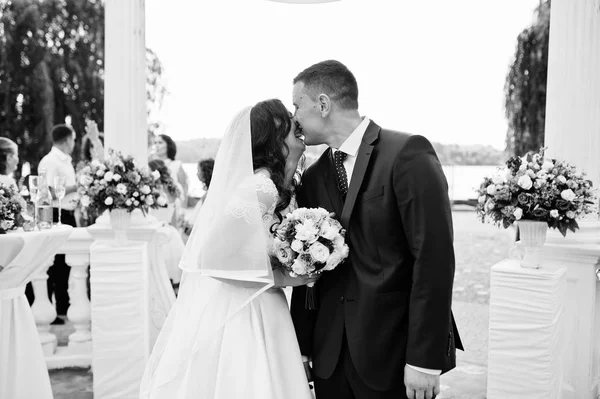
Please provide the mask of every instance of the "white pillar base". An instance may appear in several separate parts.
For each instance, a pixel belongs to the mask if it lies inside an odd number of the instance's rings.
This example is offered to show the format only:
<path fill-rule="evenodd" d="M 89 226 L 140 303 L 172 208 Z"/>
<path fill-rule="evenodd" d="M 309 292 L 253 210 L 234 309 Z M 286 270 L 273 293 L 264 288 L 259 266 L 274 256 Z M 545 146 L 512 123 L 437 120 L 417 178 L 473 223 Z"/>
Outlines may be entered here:
<path fill-rule="evenodd" d="M 597 274 L 600 264 L 600 243 L 595 243 L 600 235 L 600 226 L 595 223 L 582 222 L 580 225 L 582 234 L 569 232 L 565 239 L 558 233 L 550 234 L 542 254 L 544 268 L 555 270 L 567 267 L 567 292 L 565 302 L 565 352 L 562 360 L 564 376 L 561 399 L 597 399 L 600 395 L 600 285 Z"/>

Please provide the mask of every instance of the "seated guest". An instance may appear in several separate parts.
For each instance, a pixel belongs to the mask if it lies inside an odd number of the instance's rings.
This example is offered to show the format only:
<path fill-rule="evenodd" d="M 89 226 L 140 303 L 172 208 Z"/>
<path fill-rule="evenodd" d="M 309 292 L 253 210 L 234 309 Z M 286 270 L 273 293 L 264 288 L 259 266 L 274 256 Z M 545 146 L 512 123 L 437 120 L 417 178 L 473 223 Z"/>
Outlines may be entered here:
<path fill-rule="evenodd" d="M 5 137 L 0 137 L 0 183 L 6 186 L 9 186 L 17 189 L 18 187 L 13 175 L 19 162 L 18 147 L 16 143 Z"/>

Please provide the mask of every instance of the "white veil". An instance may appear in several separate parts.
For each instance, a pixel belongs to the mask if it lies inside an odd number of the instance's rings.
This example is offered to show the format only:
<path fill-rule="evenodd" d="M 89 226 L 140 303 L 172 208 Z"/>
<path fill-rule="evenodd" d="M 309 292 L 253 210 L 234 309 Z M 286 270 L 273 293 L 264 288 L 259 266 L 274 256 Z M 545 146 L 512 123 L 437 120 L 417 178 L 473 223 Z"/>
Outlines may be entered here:
<path fill-rule="evenodd" d="M 227 129 L 216 157 L 212 178 L 205 202 L 199 212 L 182 256 L 179 267 L 184 271 L 177 300 L 164 324 L 146 368 L 141 390 L 142 395 L 150 389 L 177 379 L 185 370 L 192 355 L 206 345 L 229 320 L 255 298 L 273 285 L 273 277 L 267 249 L 267 236 L 261 212 L 264 208 L 259 200 L 253 166 L 250 127 L 250 106 L 240 111 L 234 118 Z M 213 315 L 214 310 L 225 301 L 229 304 L 225 314 Z M 238 284 L 244 289 L 235 289 L 235 295 L 223 296 L 223 292 L 230 292 Z"/>
<path fill-rule="evenodd" d="M 260 204 L 255 187 L 251 145 L 250 122 L 251 107 L 246 107 L 237 114 L 228 127 L 216 157 L 210 187 L 203 205 L 198 215 L 181 259 L 179 267 L 186 272 L 198 272 L 204 275 L 228 279 L 269 283 L 273 282 L 271 267 L 265 249 L 267 245 Z"/>

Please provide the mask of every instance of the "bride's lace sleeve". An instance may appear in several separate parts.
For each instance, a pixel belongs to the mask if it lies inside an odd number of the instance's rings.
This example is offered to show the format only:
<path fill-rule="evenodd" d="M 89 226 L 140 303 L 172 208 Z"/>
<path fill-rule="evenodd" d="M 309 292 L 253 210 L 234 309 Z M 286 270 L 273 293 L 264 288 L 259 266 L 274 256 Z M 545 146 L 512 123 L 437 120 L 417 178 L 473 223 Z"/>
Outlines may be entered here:
<path fill-rule="evenodd" d="M 237 218 L 243 218 L 247 221 L 251 220 L 253 216 L 253 212 L 259 212 L 266 225 L 271 220 L 278 198 L 278 192 L 276 187 L 270 178 L 261 173 L 257 173 L 244 184 L 255 185 L 258 201 L 259 209 L 256 209 L 251 202 L 242 200 L 241 198 L 236 198 L 227 205 L 225 212 Z"/>

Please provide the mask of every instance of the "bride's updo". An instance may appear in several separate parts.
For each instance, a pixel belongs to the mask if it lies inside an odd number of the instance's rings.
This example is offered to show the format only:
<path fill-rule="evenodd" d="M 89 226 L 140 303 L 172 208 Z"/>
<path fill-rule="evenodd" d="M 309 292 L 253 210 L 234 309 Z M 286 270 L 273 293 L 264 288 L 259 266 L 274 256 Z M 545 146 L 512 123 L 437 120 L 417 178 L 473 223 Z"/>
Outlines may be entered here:
<path fill-rule="evenodd" d="M 253 166 L 254 170 L 263 168 L 270 172 L 271 178 L 279 193 L 279 199 L 274 212 L 281 220 L 281 212 L 290 204 L 295 184 L 287 185 L 285 181 L 286 158 L 290 149 L 284 141 L 291 128 L 291 115 L 281 101 L 277 99 L 272 99 L 257 103 L 250 111 Z"/>

